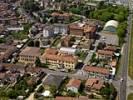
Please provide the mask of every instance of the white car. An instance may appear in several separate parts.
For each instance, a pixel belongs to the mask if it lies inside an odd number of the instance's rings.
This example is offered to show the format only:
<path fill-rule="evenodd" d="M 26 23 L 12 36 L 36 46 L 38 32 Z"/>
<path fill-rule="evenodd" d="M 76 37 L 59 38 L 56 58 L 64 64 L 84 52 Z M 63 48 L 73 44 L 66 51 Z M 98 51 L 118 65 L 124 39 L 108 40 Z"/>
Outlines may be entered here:
<path fill-rule="evenodd" d="M 123 78 L 121 78 L 120 80 L 122 83 L 123 79 Z"/>

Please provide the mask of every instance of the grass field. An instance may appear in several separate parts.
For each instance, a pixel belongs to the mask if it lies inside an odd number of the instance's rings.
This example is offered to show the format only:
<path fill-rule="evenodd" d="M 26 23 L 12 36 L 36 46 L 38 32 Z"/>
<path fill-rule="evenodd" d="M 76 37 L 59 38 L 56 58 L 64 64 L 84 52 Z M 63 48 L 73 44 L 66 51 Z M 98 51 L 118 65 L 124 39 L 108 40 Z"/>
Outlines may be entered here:
<path fill-rule="evenodd" d="M 130 44 L 130 48 L 129 52 L 130 50 L 129 55 L 129 61 L 128 74 L 131 78 L 132 80 L 133 78 L 133 24 L 132 26 L 132 30 Z M 133 99 L 132 98 L 132 100 L 133 100 Z"/>
<path fill-rule="evenodd" d="M 128 95 L 128 99 L 126 100 L 133 100 L 133 93 L 132 93 Z"/>

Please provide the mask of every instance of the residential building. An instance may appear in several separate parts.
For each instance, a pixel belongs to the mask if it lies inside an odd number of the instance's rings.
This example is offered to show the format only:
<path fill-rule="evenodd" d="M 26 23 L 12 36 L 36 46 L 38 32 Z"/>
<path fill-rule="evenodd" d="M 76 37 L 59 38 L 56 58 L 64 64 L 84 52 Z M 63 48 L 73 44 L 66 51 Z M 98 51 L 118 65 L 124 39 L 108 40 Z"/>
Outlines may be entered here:
<path fill-rule="evenodd" d="M 83 37 L 83 36 L 89 39 L 91 39 L 95 38 L 96 26 L 87 24 L 86 22 L 74 22 L 76 23 L 72 23 L 69 25 L 69 29 L 70 35 L 78 36 L 79 37 Z"/>
<path fill-rule="evenodd" d="M 83 70 L 89 74 L 89 77 L 98 77 L 102 79 L 108 79 L 110 74 L 110 70 L 106 68 L 94 66 L 85 66 Z"/>
<path fill-rule="evenodd" d="M 8 58 L 18 49 L 14 46 L 4 44 L 0 44 L 0 62 L 5 62 L 9 59 Z"/>
<path fill-rule="evenodd" d="M 69 21 L 72 16 L 72 14 L 70 13 L 65 13 L 61 12 L 63 13 L 57 12 L 53 12 L 51 15 L 53 19 L 54 22 L 63 22 L 67 21 L 65 22 Z"/>
<path fill-rule="evenodd" d="M 77 79 L 70 79 L 70 80 L 66 86 L 67 87 L 67 91 L 69 91 L 69 90 L 75 93 L 78 93 L 79 87 L 80 89 L 81 81 Z"/>
<path fill-rule="evenodd" d="M 114 52 L 113 51 L 103 50 L 99 50 L 98 49 L 97 54 L 100 59 L 112 59 L 113 55 L 114 57 Z"/>
<path fill-rule="evenodd" d="M 27 47 L 21 51 L 19 55 L 19 62 L 26 64 L 34 64 L 36 60 L 36 58 L 40 56 L 41 54 L 40 53 L 40 49 L 36 47 Z"/>
<path fill-rule="evenodd" d="M 47 48 L 45 51 L 45 52 L 40 58 L 42 63 L 46 63 L 46 62 L 50 64 L 54 67 L 63 68 L 71 70 L 74 70 L 78 62 L 78 57 L 73 55 L 69 55 L 67 54 L 61 53 L 56 49 L 51 48 Z"/>
<path fill-rule="evenodd" d="M 95 93 L 100 91 L 100 90 L 104 85 L 104 83 L 101 79 L 97 78 L 90 78 L 86 81 L 85 86 L 85 91 L 88 92 L 94 92 Z"/>

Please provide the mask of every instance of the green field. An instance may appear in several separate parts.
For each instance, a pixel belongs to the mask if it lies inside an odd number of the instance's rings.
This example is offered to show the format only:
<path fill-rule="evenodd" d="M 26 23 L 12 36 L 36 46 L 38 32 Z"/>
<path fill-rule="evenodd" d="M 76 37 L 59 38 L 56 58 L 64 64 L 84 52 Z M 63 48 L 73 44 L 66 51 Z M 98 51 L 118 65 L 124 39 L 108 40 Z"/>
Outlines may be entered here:
<path fill-rule="evenodd" d="M 133 100 L 133 93 L 132 93 L 128 95 L 128 99 L 126 100 Z"/>
<path fill-rule="evenodd" d="M 133 78 L 133 27 L 132 30 L 130 43 L 130 47 L 129 58 L 129 62 L 128 73 L 132 80 Z M 132 26 L 133 26 L 133 25 L 132 24 Z M 133 100 L 133 99 L 132 98 L 132 100 Z"/>

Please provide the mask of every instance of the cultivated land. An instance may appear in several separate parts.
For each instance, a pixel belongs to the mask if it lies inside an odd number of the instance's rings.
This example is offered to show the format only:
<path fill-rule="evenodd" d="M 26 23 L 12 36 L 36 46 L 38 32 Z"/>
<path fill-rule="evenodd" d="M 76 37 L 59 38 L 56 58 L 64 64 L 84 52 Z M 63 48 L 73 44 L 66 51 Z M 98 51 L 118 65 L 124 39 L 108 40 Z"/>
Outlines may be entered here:
<path fill-rule="evenodd" d="M 133 27 L 132 29 L 131 38 L 130 42 L 131 40 L 130 44 L 130 48 L 129 57 L 129 66 L 128 73 L 132 80 L 133 78 L 133 44 L 132 46 L 133 42 Z"/>

